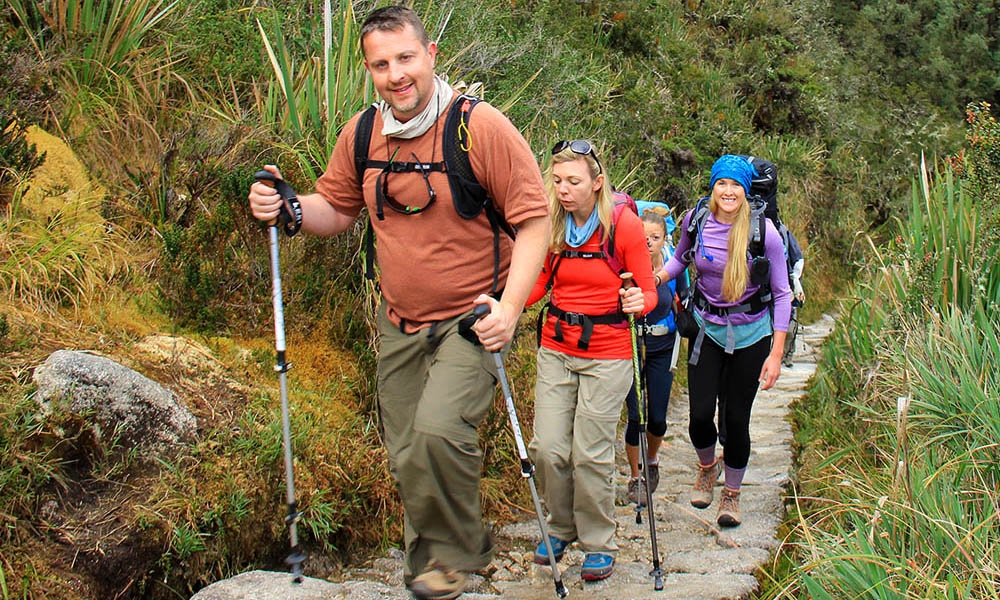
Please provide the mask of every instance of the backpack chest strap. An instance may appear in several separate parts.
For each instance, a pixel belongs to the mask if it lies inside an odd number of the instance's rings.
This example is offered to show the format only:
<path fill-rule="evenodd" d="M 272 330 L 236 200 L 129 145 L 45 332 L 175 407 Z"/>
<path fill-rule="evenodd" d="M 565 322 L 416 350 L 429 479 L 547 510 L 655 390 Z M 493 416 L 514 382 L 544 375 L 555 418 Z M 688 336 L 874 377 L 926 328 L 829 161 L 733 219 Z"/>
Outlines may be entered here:
<path fill-rule="evenodd" d="M 406 162 L 394 161 L 368 160 L 365 165 L 365 169 L 371 169 L 386 170 L 392 173 L 397 173 L 416 172 L 420 173 L 439 172 L 443 173 L 447 172 L 446 162 L 442 161 L 428 163 L 420 162 Z"/>
<path fill-rule="evenodd" d="M 595 259 L 606 259 L 607 257 L 606 253 L 602 250 L 596 251 L 562 250 L 561 255 L 564 258 L 572 258 Z"/>

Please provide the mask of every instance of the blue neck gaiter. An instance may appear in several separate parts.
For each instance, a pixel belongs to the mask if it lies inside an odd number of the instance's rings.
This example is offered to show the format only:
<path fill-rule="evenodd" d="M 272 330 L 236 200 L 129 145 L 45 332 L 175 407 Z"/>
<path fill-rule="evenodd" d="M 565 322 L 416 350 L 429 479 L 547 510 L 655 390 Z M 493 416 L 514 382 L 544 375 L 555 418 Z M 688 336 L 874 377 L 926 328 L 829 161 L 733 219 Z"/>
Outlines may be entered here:
<path fill-rule="evenodd" d="M 593 234 L 596 230 L 600 222 L 596 205 L 590 216 L 585 224 L 581 227 L 577 226 L 571 214 L 567 214 L 566 219 L 566 242 L 568 246 L 575 248 L 582 246 Z"/>

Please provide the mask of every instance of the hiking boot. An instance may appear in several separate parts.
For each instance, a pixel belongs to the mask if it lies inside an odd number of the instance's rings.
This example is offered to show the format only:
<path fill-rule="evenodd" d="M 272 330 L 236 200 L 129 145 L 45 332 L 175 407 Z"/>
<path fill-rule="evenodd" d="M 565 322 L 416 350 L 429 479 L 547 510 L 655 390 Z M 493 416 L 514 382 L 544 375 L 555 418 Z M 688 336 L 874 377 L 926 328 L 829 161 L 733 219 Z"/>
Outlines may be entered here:
<path fill-rule="evenodd" d="M 650 491 L 651 496 L 655 492 L 658 486 L 660 476 L 659 475 L 658 463 L 656 464 L 647 464 L 647 472 Z"/>
<path fill-rule="evenodd" d="M 584 581 L 597 581 L 605 579 L 612 574 L 615 560 L 613 556 L 609 554 L 599 553 L 587 553 L 581 568 L 581 576 Z"/>
<path fill-rule="evenodd" d="M 412 580 L 407 586 L 414 597 L 420 600 L 448 600 L 456 598 L 464 592 L 468 581 L 468 574 L 457 570 L 449 569 L 433 559 L 423 572 Z"/>
<path fill-rule="evenodd" d="M 723 527 L 733 527 L 741 525 L 741 514 L 739 504 L 740 491 L 724 487 L 721 494 L 719 509 L 717 519 L 718 524 Z"/>
<path fill-rule="evenodd" d="M 715 460 L 711 465 L 705 466 L 699 464 L 697 477 L 692 490 L 690 499 L 691 505 L 697 508 L 707 508 L 712 503 L 714 486 L 721 470 L 721 465 L 719 460 Z"/>
<path fill-rule="evenodd" d="M 549 540 L 556 563 L 561 560 L 572 541 L 564 541 L 554 536 L 549 535 Z M 534 563 L 542 565 L 550 565 L 548 552 L 544 541 L 539 543 L 534 555 Z"/>
<path fill-rule="evenodd" d="M 635 477 L 630 479 L 628 485 L 628 498 L 629 502 L 641 506 L 645 506 L 646 502 L 646 498 L 645 491 L 642 485 L 641 477 Z"/>

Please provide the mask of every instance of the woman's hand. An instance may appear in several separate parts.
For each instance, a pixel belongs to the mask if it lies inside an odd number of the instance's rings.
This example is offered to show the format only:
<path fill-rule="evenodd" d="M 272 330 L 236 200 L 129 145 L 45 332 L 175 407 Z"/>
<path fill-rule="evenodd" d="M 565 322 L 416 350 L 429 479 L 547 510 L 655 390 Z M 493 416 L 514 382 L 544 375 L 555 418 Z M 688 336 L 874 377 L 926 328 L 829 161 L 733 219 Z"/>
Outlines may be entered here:
<path fill-rule="evenodd" d="M 623 288 L 619 290 L 621 301 L 622 311 L 627 314 L 637 314 L 643 311 L 644 305 L 644 298 L 642 289 L 636 286 L 632 286 L 627 289 Z"/>
<path fill-rule="evenodd" d="M 762 367 L 759 379 L 762 390 L 767 390 L 774 386 L 779 377 L 781 369 L 781 352 L 777 354 L 773 353 L 769 354 Z M 784 348 L 781 344 L 778 348 Z"/>

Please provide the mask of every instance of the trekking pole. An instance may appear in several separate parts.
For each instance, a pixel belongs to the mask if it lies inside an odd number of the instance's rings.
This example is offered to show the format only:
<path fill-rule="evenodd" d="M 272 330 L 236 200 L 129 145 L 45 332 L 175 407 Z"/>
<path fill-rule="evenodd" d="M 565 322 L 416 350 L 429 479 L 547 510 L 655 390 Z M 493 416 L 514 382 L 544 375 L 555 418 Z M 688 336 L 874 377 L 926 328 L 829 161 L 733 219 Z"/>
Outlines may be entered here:
<path fill-rule="evenodd" d="M 502 355 L 499 350 L 492 353 L 503 393 L 520 460 L 521 472 L 522 477 L 528 482 L 535 508 L 539 526 L 549 559 L 556 593 L 561 598 L 565 598 L 568 593 L 562 581 L 550 540 L 547 527 L 533 475 L 534 467 L 528 457 L 509 384 L 504 367 Z M 490 311 L 490 306 L 486 304 L 481 304 L 476 306 L 473 313 L 477 321 Z"/>
<path fill-rule="evenodd" d="M 286 362 L 286 352 L 278 240 L 278 218 L 268 223 L 270 250 L 270 263 L 272 278 L 272 301 L 274 316 L 276 359 L 275 369 L 279 375 L 287 504 L 287 513 L 285 521 L 289 528 L 291 554 L 284 560 L 291 568 L 294 583 L 303 583 L 302 564 L 307 558 L 298 545 L 297 525 L 302 513 L 298 511 L 294 485 L 292 448 L 287 383 L 287 371 L 291 368 L 291 363 Z M 291 216 L 286 214 L 289 193 L 294 199 L 294 192 L 288 184 L 267 171 L 260 171 L 254 175 L 258 181 L 265 182 L 276 188 L 286 202 L 283 204 L 281 217 L 287 224 Z"/>
<path fill-rule="evenodd" d="M 649 468 L 647 459 L 646 418 L 646 393 L 640 360 L 638 341 L 638 334 L 635 315 L 630 313 L 628 318 L 631 342 L 634 383 L 636 395 L 638 417 L 639 449 L 641 469 L 641 486 L 645 491 L 650 534 L 653 568 L 650 573 L 654 580 L 654 590 L 658 591 L 663 590 L 663 572 L 660 565 L 656 534 L 656 525 L 653 506 L 652 492 L 649 487 Z M 620 275 L 626 289 L 632 286 L 632 273 L 625 272 Z M 636 513 L 636 523 L 641 524 L 641 508 L 637 502 Z"/>

